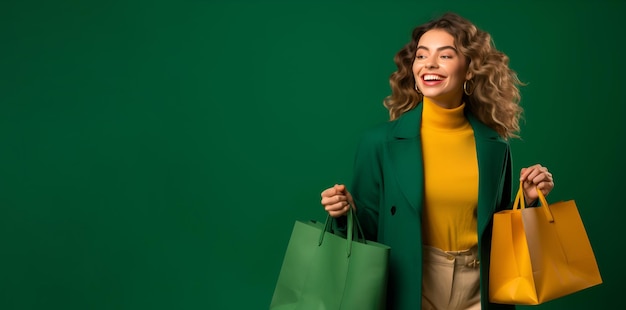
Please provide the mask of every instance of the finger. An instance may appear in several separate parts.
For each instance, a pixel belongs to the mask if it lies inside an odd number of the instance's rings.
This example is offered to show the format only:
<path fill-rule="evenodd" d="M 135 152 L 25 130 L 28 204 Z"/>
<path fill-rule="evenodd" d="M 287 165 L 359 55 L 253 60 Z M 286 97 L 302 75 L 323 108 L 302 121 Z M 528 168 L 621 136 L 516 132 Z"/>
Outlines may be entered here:
<path fill-rule="evenodd" d="M 530 173 L 529 173 L 526 179 L 527 180 L 532 183 L 537 184 L 543 181 L 550 181 L 552 177 L 552 174 L 548 171 L 547 167 L 539 166 L 532 169 L 534 170 Z"/>
<path fill-rule="evenodd" d="M 543 195 L 548 195 L 554 187 L 554 182 L 548 181 L 544 182 L 542 182 L 537 185 L 537 189 L 541 191 Z"/>
<path fill-rule="evenodd" d="M 347 198 L 347 196 L 343 195 L 335 195 L 334 197 L 335 203 L 342 204 L 346 204 L 348 203 Z"/>
<path fill-rule="evenodd" d="M 335 184 L 335 186 L 334 187 L 338 194 L 339 193 L 344 193 L 345 191 L 345 185 L 343 184 Z"/>
<path fill-rule="evenodd" d="M 324 197 L 328 197 L 333 196 L 337 194 L 343 193 L 345 190 L 345 185 L 341 184 L 335 184 L 335 185 L 322 191 L 321 196 Z"/>
<path fill-rule="evenodd" d="M 539 172 L 540 169 L 544 167 L 540 166 L 542 165 L 536 164 L 535 165 L 525 168 L 522 169 L 520 173 L 520 181 L 529 181 L 536 177 Z"/>
<path fill-rule="evenodd" d="M 346 202 L 347 201 L 347 197 L 344 195 L 332 195 L 334 196 L 324 197 L 322 198 L 321 203 L 324 205 L 334 205 L 340 203 Z"/>
<path fill-rule="evenodd" d="M 531 179 L 533 184 L 538 184 L 542 182 L 552 182 L 552 174 L 546 171 L 545 172 L 541 172 L 537 174 L 534 178 Z"/>
<path fill-rule="evenodd" d="M 337 203 L 325 205 L 325 210 L 329 212 L 333 212 L 340 211 L 344 210 L 344 211 L 348 209 L 350 205 L 347 201 L 342 201 Z"/>
<path fill-rule="evenodd" d="M 525 180 L 526 183 L 531 184 L 537 184 L 537 182 L 535 182 L 535 179 L 538 178 L 539 174 L 539 172 L 535 169 L 533 169 L 527 176 Z"/>
<path fill-rule="evenodd" d="M 321 192 L 321 196 L 322 198 L 326 197 L 330 197 L 334 195 L 335 195 L 336 191 L 334 187 L 331 187 L 326 189 Z"/>
<path fill-rule="evenodd" d="M 344 189 L 345 191 L 345 186 L 340 184 L 335 184 L 335 185 L 324 190 L 321 194 L 322 197 L 329 197 L 342 193 Z"/>
<path fill-rule="evenodd" d="M 343 204 L 348 203 L 347 198 L 345 195 L 334 195 L 334 196 L 322 198 L 322 204 L 327 205 Z"/>
<path fill-rule="evenodd" d="M 347 212 L 347 210 L 341 210 L 339 211 L 330 211 L 328 212 L 330 216 L 335 218 L 340 217 L 346 214 Z"/>

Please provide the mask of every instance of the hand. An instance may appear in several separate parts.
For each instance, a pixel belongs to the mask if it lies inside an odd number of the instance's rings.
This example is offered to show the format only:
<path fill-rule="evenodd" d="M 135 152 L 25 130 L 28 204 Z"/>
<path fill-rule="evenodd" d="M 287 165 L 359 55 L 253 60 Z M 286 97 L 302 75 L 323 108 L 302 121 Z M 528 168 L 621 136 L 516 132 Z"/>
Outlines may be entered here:
<path fill-rule="evenodd" d="M 523 187 L 524 195 L 526 199 L 526 204 L 529 205 L 533 203 L 538 197 L 537 189 L 540 190 L 545 197 L 550 193 L 554 186 L 554 181 L 552 175 L 547 168 L 540 165 L 540 163 L 526 168 L 522 168 L 520 174 L 520 181 Z"/>
<path fill-rule="evenodd" d="M 321 203 L 329 214 L 331 216 L 336 218 L 345 215 L 348 211 L 351 204 L 355 210 L 356 208 L 353 199 L 351 195 L 343 184 L 335 184 L 334 186 L 329 188 L 325 190 L 321 193 Z"/>

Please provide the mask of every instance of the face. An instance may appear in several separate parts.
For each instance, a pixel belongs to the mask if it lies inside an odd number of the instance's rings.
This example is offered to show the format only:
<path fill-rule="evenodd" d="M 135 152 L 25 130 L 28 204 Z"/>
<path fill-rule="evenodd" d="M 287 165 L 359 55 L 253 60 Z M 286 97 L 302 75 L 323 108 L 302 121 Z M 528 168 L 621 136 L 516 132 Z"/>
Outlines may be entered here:
<path fill-rule="evenodd" d="M 471 78 L 471 74 L 467 70 L 467 65 L 465 57 L 456 48 L 453 36 L 444 30 L 440 29 L 433 29 L 424 33 L 418 42 L 415 60 L 413 64 L 413 73 L 418 87 L 421 93 L 442 107 L 451 108 L 459 106 L 461 103 L 463 92 L 463 84 L 466 80 Z"/>

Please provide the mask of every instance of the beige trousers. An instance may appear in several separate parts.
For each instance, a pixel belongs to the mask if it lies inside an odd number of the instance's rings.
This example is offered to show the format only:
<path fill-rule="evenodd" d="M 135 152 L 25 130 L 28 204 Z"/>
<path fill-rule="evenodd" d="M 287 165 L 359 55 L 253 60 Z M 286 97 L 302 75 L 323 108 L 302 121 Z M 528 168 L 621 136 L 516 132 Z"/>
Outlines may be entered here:
<path fill-rule="evenodd" d="M 423 273 L 422 296 L 422 310 L 477 310 L 481 309 L 480 295 L 480 273 L 479 264 L 477 256 L 477 248 L 461 251 L 444 251 L 435 247 L 423 246 Z"/>

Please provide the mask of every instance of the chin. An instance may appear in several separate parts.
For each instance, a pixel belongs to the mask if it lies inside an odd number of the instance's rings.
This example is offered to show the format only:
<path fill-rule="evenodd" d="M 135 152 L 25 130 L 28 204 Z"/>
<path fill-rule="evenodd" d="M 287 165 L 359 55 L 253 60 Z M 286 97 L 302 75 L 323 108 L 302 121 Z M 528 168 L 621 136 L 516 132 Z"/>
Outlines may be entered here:
<path fill-rule="evenodd" d="M 422 93 L 424 97 L 427 97 L 431 99 L 436 99 L 442 94 L 430 92 L 424 92 Z"/>

